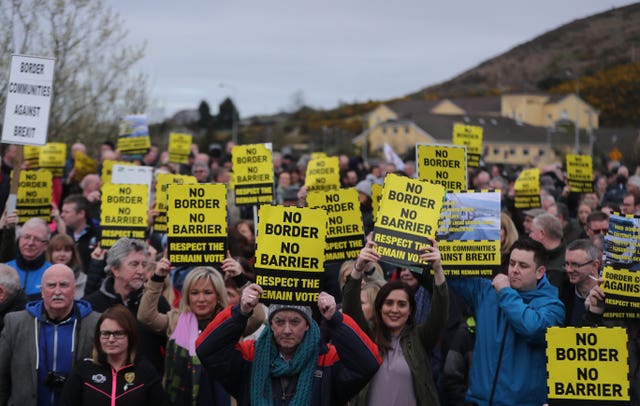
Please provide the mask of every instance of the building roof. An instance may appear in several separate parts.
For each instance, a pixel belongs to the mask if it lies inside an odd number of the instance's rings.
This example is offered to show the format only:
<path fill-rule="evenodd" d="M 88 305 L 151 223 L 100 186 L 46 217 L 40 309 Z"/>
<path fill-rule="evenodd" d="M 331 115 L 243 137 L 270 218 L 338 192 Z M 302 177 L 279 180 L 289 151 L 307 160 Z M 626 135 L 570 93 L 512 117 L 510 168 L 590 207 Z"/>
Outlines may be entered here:
<path fill-rule="evenodd" d="M 553 145 L 573 145 L 573 135 L 560 132 L 548 132 L 546 128 L 519 123 L 512 119 L 503 117 L 468 115 L 464 116 L 458 115 L 441 115 L 427 113 L 413 118 L 416 124 L 439 141 L 445 143 L 450 143 L 452 139 L 453 127 L 454 123 L 463 123 L 469 125 L 483 126 L 483 142 L 502 143 L 527 143 L 542 144 L 547 143 L 550 136 Z"/>
<path fill-rule="evenodd" d="M 416 114 L 420 114 L 428 112 L 432 112 L 430 111 L 444 100 L 400 100 L 385 104 L 401 118 L 406 118 L 410 119 Z"/>
<path fill-rule="evenodd" d="M 501 96 L 489 96 L 485 97 L 475 97 L 457 98 L 449 99 L 450 101 L 458 106 L 468 114 L 477 115 L 485 115 L 489 113 L 495 113 L 499 114 L 501 111 Z"/>

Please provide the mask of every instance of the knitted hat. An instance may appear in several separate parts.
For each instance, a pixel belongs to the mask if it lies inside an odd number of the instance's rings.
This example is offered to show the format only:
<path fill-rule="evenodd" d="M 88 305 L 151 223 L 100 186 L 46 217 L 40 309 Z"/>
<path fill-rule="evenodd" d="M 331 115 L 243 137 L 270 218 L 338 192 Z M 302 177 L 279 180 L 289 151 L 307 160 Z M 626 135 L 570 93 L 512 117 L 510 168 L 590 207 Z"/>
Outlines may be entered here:
<path fill-rule="evenodd" d="M 539 208 L 535 208 L 533 209 L 525 210 L 524 213 L 527 216 L 534 217 L 534 218 L 539 215 L 546 213 L 547 212 L 543 209 Z"/>
<path fill-rule="evenodd" d="M 272 319 L 276 313 L 284 310 L 295 311 L 299 313 L 304 317 L 310 327 L 312 324 L 312 312 L 310 306 L 304 306 L 285 304 L 271 304 L 268 308 L 268 320 L 270 324 Z"/>
<path fill-rule="evenodd" d="M 368 180 L 363 180 L 358 183 L 355 188 L 359 192 L 364 194 L 370 198 L 371 198 L 372 192 L 371 193 L 372 186 L 371 182 Z"/>

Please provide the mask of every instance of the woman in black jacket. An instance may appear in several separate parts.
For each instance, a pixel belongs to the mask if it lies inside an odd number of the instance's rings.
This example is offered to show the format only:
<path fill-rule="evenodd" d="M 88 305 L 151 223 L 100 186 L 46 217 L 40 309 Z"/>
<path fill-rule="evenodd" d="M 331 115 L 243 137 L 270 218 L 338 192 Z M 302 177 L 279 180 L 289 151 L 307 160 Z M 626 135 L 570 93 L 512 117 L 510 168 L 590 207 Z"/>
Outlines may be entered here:
<path fill-rule="evenodd" d="M 93 359 L 85 361 L 77 366 L 65 384 L 60 402 L 61 406 L 141 406 L 152 405 L 157 406 L 167 404 L 160 377 L 152 365 L 146 361 L 134 362 L 137 338 L 137 327 L 135 318 L 130 311 L 120 304 L 106 310 L 101 316 L 96 325 L 94 338 Z"/>

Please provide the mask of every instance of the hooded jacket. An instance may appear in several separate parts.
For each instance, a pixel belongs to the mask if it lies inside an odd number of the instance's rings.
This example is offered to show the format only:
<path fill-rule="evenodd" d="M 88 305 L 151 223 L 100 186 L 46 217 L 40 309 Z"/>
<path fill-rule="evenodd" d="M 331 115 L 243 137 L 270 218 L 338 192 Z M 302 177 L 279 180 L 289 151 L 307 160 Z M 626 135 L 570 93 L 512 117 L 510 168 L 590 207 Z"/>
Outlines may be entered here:
<path fill-rule="evenodd" d="M 545 340 L 545 334 L 548 327 L 562 325 L 565 313 L 564 306 L 557 296 L 557 289 L 543 276 L 538 282 L 535 289 L 521 292 L 509 287 L 503 289 L 497 294 L 491 280 L 478 278 L 449 280 L 449 286 L 463 297 L 475 311 L 476 319 L 476 339 L 469 379 L 470 386 L 467 392 L 467 401 L 482 405 L 515 405 L 524 406 L 545 404 L 547 398 Z"/>
<path fill-rule="evenodd" d="M 7 262 L 6 264 L 16 270 L 20 278 L 22 286 L 28 298 L 32 300 L 37 300 L 41 298 L 41 293 L 40 289 L 42 277 L 46 269 L 48 269 L 52 264 L 45 259 L 45 253 L 41 254 L 38 258 L 30 261 L 23 258 L 19 251 L 18 251 L 15 259 Z"/>
<path fill-rule="evenodd" d="M 91 311 L 91 306 L 85 301 L 75 301 L 73 313 L 67 318 L 57 323 L 49 320 L 44 311 L 43 300 L 28 303 L 25 310 L 7 314 L 5 318 L 5 326 L 0 336 L 0 405 L 18 406 L 57 405 L 59 393 L 53 393 L 45 382 L 48 373 L 54 371 L 66 376 L 70 374 L 74 364 L 91 355 L 95 328 L 100 315 Z"/>

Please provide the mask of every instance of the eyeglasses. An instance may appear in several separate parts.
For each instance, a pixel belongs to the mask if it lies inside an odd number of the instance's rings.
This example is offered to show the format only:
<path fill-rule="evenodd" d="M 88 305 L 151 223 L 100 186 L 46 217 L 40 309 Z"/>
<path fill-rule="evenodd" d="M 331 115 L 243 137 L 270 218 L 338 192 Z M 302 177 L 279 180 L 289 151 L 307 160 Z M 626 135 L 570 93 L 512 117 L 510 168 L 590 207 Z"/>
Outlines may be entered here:
<path fill-rule="evenodd" d="M 596 229 L 590 228 L 591 232 L 595 234 L 606 234 L 608 232 L 608 228 Z"/>
<path fill-rule="evenodd" d="M 578 269 L 582 267 L 590 264 L 594 262 L 596 260 L 591 260 L 581 264 L 573 262 L 565 262 L 564 264 L 564 268 L 569 269 Z"/>
<path fill-rule="evenodd" d="M 113 331 L 108 331 L 104 330 L 106 331 L 100 331 L 100 338 L 103 339 L 107 340 L 108 339 L 112 336 L 117 340 L 119 340 L 123 339 L 127 336 L 126 332 L 121 330 Z"/>
<path fill-rule="evenodd" d="M 41 243 L 42 244 L 46 243 L 49 241 L 46 239 L 42 239 L 35 236 L 30 235 L 26 234 L 24 234 L 20 236 L 20 238 L 25 240 L 25 241 Z"/>

